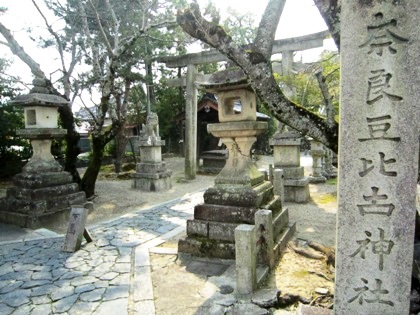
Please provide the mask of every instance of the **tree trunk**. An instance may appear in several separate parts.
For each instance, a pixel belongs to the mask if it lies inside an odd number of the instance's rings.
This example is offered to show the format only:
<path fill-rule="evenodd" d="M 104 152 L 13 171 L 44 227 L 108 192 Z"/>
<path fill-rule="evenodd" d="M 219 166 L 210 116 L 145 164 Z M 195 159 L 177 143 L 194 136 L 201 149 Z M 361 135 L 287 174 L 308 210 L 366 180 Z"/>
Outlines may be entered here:
<path fill-rule="evenodd" d="M 116 141 L 116 158 L 114 163 L 115 167 L 115 171 L 118 175 L 122 170 L 122 161 L 125 155 L 125 149 L 128 142 L 128 138 L 126 135 L 126 129 L 124 125 L 122 128 L 120 128 L 117 134 L 115 139 Z"/>
<path fill-rule="evenodd" d="M 76 167 L 77 157 L 80 151 L 78 144 L 80 137 L 79 133 L 77 133 L 75 129 L 74 117 L 70 107 L 64 106 L 59 108 L 59 112 L 61 120 L 62 126 L 67 130 L 67 134 L 65 138 L 66 142 L 65 163 L 64 170 L 71 173 L 74 183 L 80 184 L 81 180 L 80 176 Z"/>
<path fill-rule="evenodd" d="M 106 144 L 105 137 L 101 135 L 92 134 L 92 154 L 86 171 L 81 181 L 81 188 L 86 194 L 86 198 L 92 197 L 95 193 L 95 185 L 100 169 L 102 161 L 103 156 L 104 148 Z"/>

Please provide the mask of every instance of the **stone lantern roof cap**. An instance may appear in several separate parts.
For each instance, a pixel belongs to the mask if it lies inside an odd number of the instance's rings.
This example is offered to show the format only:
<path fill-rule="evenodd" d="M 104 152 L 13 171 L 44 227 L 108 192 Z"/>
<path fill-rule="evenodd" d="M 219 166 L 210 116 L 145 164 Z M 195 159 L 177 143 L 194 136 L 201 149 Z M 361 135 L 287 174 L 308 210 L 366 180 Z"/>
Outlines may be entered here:
<path fill-rule="evenodd" d="M 232 90 L 244 88 L 253 91 L 249 85 L 247 77 L 241 69 L 228 69 L 226 70 L 220 71 L 213 74 L 210 77 L 207 82 L 197 82 L 198 86 L 210 92 L 216 93 L 220 91 Z"/>
<path fill-rule="evenodd" d="M 56 107 L 60 107 L 68 104 L 69 102 L 64 98 L 57 95 L 50 94 L 36 93 L 29 93 L 31 94 L 21 95 L 16 97 L 11 103 L 19 105 L 28 106 L 37 106 Z"/>
<path fill-rule="evenodd" d="M 10 103 L 14 104 L 26 106 L 36 106 L 57 107 L 61 107 L 70 103 L 64 98 L 55 94 L 51 94 L 51 83 L 45 79 L 36 77 L 32 82 L 33 86 L 29 94 L 21 95 L 18 96 Z"/>

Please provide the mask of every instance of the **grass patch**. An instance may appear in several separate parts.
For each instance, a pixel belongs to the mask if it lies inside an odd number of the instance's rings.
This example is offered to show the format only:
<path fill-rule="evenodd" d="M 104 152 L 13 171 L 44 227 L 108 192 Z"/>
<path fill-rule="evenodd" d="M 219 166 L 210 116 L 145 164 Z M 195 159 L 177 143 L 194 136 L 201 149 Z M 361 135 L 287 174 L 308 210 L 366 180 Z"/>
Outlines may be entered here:
<path fill-rule="evenodd" d="M 338 201 L 337 200 L 337 198 L 336 194 L 321 194 L 321 195 L 313 197 L 314 202 L 318 204 L 327 204 Z"/>
<path fill-rule="evenodd" d="M 337 178 L 330 178 L 332 179 L 328 179 L 326 182 L 326 184 L 331 185 L 337 185 Z"/>
<path fill-rule="evenodd" d="M 309 272 L 306 270 L 301 270 L 303 269 L 299 270 L 293 272 L 293 276 L 297 278 L 303 278 L 309 275 Z"/>

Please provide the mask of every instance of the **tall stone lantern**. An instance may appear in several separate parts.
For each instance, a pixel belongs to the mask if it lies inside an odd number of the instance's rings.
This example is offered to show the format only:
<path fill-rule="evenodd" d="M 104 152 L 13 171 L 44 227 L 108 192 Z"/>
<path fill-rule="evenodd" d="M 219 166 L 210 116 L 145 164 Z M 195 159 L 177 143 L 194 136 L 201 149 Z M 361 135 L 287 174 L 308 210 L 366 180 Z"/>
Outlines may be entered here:
<path fill-rule="evenodd" d="M 31 141 L 33 155 L 23 168 L 21 173 L 13 177 L 14 187 L 8 189 L 6 198 L 0 200 L 0 221 L 31 228 L 58 223 L 65 223 L 69 209 L 72 204 L 82 205 L 86 203 L 85 193 L 79 191 L 78 185 L 72 182 L 72 177 L 70 173 L 63 171 L 63 167 L 55 160 L 51 153 L 51 144 L 53 139 L 59 139 L 64 137 L 67 131 L 58 127 L 58 107 L 67 106 L 68 102 L 60 96 L 49 94 L 45 80 L 36 78 L 33 82 L 34 87 L 29 94 L 16 97 L 12 102 L 17 105 L 22 105 L 24 109 L 25 129 L 17 131 L 17 134 Z"/>
<path fill-rule="evenodd" d="M 187 220 L 187 238 L 179 241 L 178 248 L 180 252 L 187 252 L 195 255 L 225 258 L 235 258 L 235 244 L 234 231 L 237 226 L 244 223 L 254 224 L 255 212 L 262 208 L 272 210 L 274 229 L 277 235 L 283 233 L 290 236 L 292 230 L 288 228 L 288 214 L 287 209 L 282 209 L 282 202 L 279 196 L 275 196 L 271 182 L 265 180 L 265 176 L 257 167 L 251 158 L 251 148 L 258 136 L 266 130 L 267 122 L 256 121 L 256 95 L 248 85 L 247 80 L 242 71 L 223 71 L 212 75 L 210 81 L 200 84 L 204 89 L 217 95 L 219 123 L 207 125 L 207 131 L 219 139 L 226 145 L 228 152 L 228 158 L 224 167 L 217 176 L 213 187 L 207 189 L 204 195 L 204 203 L 195 207 L 193 220 Z M 233 107 L 241 105 L 241 112 L 235 111 Z"/>

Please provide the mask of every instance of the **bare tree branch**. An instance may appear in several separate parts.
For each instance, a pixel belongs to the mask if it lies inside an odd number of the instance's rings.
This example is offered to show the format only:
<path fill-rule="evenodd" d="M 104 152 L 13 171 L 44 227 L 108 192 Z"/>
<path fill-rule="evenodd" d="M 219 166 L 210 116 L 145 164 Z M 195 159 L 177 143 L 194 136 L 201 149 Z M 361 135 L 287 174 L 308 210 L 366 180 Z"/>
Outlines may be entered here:
<path fill-rule="evenodd" d="M 11 32 L 0 22 L 0 32 L 6 40 L 8 44 L 6 45 L 9 47 L 13 54 L 17 55 L 23 62 L 27 64 L 31 71 L 34 76 L 42 78 L 48 80 L 46 75 L 41 69 L 39 64 L 30 56 L 26 53 L 24 49 L 18 43 L 15 39 Z"/>
<path fill-rule="evenodd" d="M 340 49 L 340 24 L 341 2 L 343 0 L 314 0 L 315 5 L 317 6 L 320 13 L 326 23 L 338 49 Z"/>
<path fill-rule="evenodd" d="M 119 46 L 119 38 L 118 33 L 119 35 L 119 29 L 120 23 L 117 18 L 115 13 L 109 2 L 109 0 L 105 0 L 105 3 L 108 10 L 110 11 L 114 27 L 114 48 L 118 48 Z"/>
<path fill-rule="evenodd" d="M 271 112 L 277 119 L 295 129 L 314 138 L 323 143 L 336 152 L 338 148 L 338 123 L 332 125 L 328 123 L 321 117 L 292 102 L 284 95 L 273 76 L 270 59 L 260 53 L 249 52 L 242 47 L 238 46 L 226 32 L 222 28 L 215 24 L 204 19 L 197 4 L 193 3 L 187 10 L 177 12 L 177 23 L 190 35 L 206 43 L 215 48 L 224 54 L 241 68 L 248 79 L 249 83 L 259 97 L 266 105 Z M 278 1 L 279 9 L 284 0 L 271 0 L 270 3 Z M 266 24 L 261 22 L 259 26 L 263 27 L 257 32 L 262 33 L 263 29 Z"/>
<path fill-rule="evenodd" d="M 61 62 L 61 65 L 64 72 L 66 72 L 66 66 L 64 60 L 64 52 L 61 40 L 57 33 L 53 30 L 52 26 L 48 23 L 48 21 L 43 13 L 37 4 L 35 0 L 32 0 L 32 2 L 36 9 L 43 19 L 48 31 L 55 39 L 59 53 Z"/>
<path fill-rule="evenodd" d="M 80 2 L 79 0 L 78 5 L 79 14 L 81 18 L 82 24 L 83 29 L 86 34 L 87 40 L 93 55 L 92 58 L 93 72 L 98 78 L 101 77 L 102 73 L 101 67 L 99 63 L 99 52 L 97 47 L 94 41 L 88 25 L 87 17 L 85 9 L 81 1 Z"/>
<path fill-rule="evenodd" d="M 260 22 L 255 40 L 253 49 L 257 51 L 263 55 L 267 60 L 270 60 L 273 44 L 274 39 L 277 28 L 286 0 L 270 0 L 266 8 L 263 16 Z"/>
<path fill-rule="evenodd" d="M 95 6 L 91 0 L 89 0 L 89 2 L 95 14 L 96 21 L 97 21 L 100 32 L 102 36 L 107 49 L 109 54 L 111 55 L 113 54 L 113 50 L 111 45 L 105 32 L 103 28 L 101 20 L 98 12 Z"/>

